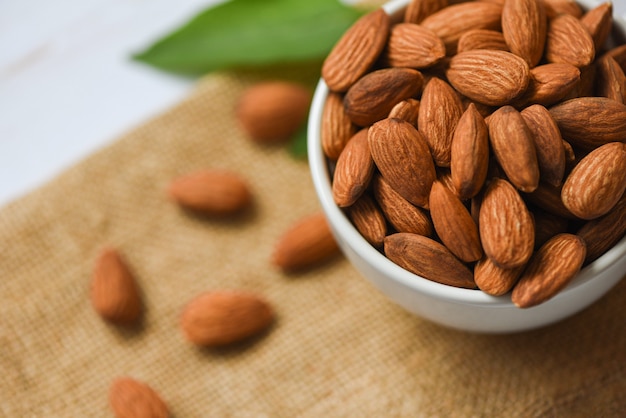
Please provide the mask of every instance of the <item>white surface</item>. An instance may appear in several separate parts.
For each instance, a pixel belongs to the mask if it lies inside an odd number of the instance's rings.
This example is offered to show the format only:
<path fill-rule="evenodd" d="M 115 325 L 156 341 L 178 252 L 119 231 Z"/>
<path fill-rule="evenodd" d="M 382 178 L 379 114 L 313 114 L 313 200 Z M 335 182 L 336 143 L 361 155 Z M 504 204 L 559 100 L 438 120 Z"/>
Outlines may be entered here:
<path fill-rule="evenodd" d="M 207 5 L 216 4 L 216 0 L 0 0 L 0 206 L 42 184 L 67 167 L 146 119 L 166 109 L 181 99 L 191 89 L 193 81 L 163 73 L 130 60 L 129 56 L 176 27 Z M 615 14 L 623 15 L 626 11 L 626 0 L 614 1 Z"/>

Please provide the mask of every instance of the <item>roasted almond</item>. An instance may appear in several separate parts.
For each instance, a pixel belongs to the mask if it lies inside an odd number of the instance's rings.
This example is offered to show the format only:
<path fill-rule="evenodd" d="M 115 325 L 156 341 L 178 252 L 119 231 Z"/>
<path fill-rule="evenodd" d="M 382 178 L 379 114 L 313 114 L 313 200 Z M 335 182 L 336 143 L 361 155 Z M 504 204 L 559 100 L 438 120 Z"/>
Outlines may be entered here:
<path fill-rule="evenodd" d="M 509 48 L 501 31 L 482 29 L 476 29 L 465 32 L 459 39 L 457 48 L 457 52 L 463 52 L 478 49 L 485 49 L 509 51 Z"/>
<path fill-rule="evenodd" d="M 145 383 L 129 377 L 121 377 L 114 380 L 111 384 L 109 391 L 109 404 L 114 413 L 117 418 L 169 418 L 169 414 L 168 407 L 157 392 Z"/>
<path fill-rule="evenodd" d="M 382 248 L 384 239 L 387 233 L 386 221 L 383 214 L 376 204 L 372 197 L 368 194 L 363 194 L 354 204 L 347 208 L 347 213 L 355 227 L 366 240 L 373 246 L 377 248 Z"/>
<path fill-rule="evenodd" d="M 583 25 L 580 20 L 568 14 L 561 14 L 550 20 L 548 25 L 547 38 L 545 48 L 545 56 L 548 62 L 557 63 L 565 63 L 573 65 L 577 67 L 583 67 L 591 64 L 595 56 L 595 49 L 593 40 L 587 29 Z"/>
<path fill-rule="evenodd" d="M 615 206 L 606 214 L 600 217 L 585 223 L 576 233 L 586 242 L 587 252 L 585 263 L 590 263 L 594 261 L 615 245 L 621 239 L 626 235 L 626 192 Z"/>
<path fill-rule="evenodd" d="M 431 67 L 445 57 L 446 53 L 445 46 L 443 42 L 433 31 L 416 24 L 410 23 L 400 23 L 392 26 L 384 57 L 387 63 L 393 67 L 403 67 L 421 69 Z"/>
<path fill-rule="evenodd" d="M 257 294 L 246 291 L 234 290 L 215 290 L 202 293 L 187 303 L 182 312 L 180 319 L 180 327 L 186 339 L 194 345 L 209 347 L 217 347 L 230 345 L 258 335 L 269 328 L 274 319 L 274 312 L 269 303 Z"/>
<path fill-rule="evenodd" d="M 448 0 L 411 0 L 407 6 L 404 17 L 404 21 L 408 23 L 419 23 L 429 16 L 447 6 L 448 6 Z"/>
<path fill-rule="evenodd" d="M 612 15 L 613 11 L 612 2 L 605 2 L 586 12 L 580 19 L 581 23 L 588 31 L 594 42 L 595 51 L 600 51 L 603 47 L 608 38 L 612 27 L 613 21 Z"/>
<path fill-rule="evenodd" d="M 509 269 L 504 269 L 493 263 L 491 259 L 487 257 L 483 257 L 476 264 L 474 268 L 474 279 L 479 289 L 488 294 L 494 296 L 500 296 L 509 292 L 513 287 L 523 272 L 525 265 Z"/>
<path fill-rule="evenodd" d="M 557 235 L 544 244 L 533 256 L 524 272 L 513 289 L 511 297 L 514 304 L 521 308 L 527 308 L 538 305 L 550 299 L 566 286 L 578 273 L 585 259 L 586 249 L 583 239 L 575 235 L 566 233 Z"/>
<path fill-rule="evenodd" d="M 357 128 L 352 122 L 346 113 L 343 103 L 344 94 L 329 92 L 323 110 L 321 132 L 321 143 L 324 154 L 331 160 L 336 160 L 349 140 L 356 132 Z"/>
<path fill-rule="evenodd" d="M 531 68 L 537 65 L 542 57 L 546 40 L 547 26 L 547 19 L 543 5 L 540 0 L 516 0 L 514 1 L 505 1 L 502 12 L 502 33 L 508 47 L 511 52 L 523 58 Z"/>
<path fill-rule="evenodd" d="M 332 188 L 333 197 L 337 205 L 341 207 L 346 207 L 351 205 L 361 196 L 368 186 L 374 172 L 375 166 L 369 150 L 368 139 L 368 129 L 364 128 L 351 138 L 338 158 L 333 177 Z"/>
<path fill-rule="evenodd" d="M 344 98 L 344 105 L 346 113 L 352 122 L 356 125 L 366 127 L 386 117 L 394 106 L 401 101 L 415 96 L 422 90 L 423 76 L 419 71 L 408 68 L 386 68 L 371 72 L 361 78 L 349 89 Z"/>
<path fill-rule="evenodd" d="M 392 261 L 406 270 L 432 281 L 452 286 L 472 289 L 476 287 L 470 270 L 451 253 L 445 246 L 434 240 L 417 234 L 403 233 L 395 233 L 386 237 L 384 241 L 384 254 Z"/>
<path fill-rule="evenodd" d="M 571 64 L 559 63 L 551 63 L 534 67 L 530 71 L 530 80 L 527 89 L 521 97 L 515 100 L 513 104 L 517 107 L 522 107 L 533 104 L 540 104 L 544 106 L 549 106 L 556 103 L 565 97 L 577 87 L 581 80 L 581 70 Z"/>
<path fill-rule="evenodd" d="M 626 103 L 626 76 L 624 71 L 614 58 L 608 55 L 606 55 L 597 60 L 596 64 L 597 84 L 597 95 L 609 98 L 622 103 Z"/>
<path fill-rule="evenodd" d="M 360 18 L 348 29 L 334 46 L 324 62 L 320 74 L 331 91 L 344 92 L 370 69 L 385 47 L 390 29 L 390 17 L 381 7 Z"/>

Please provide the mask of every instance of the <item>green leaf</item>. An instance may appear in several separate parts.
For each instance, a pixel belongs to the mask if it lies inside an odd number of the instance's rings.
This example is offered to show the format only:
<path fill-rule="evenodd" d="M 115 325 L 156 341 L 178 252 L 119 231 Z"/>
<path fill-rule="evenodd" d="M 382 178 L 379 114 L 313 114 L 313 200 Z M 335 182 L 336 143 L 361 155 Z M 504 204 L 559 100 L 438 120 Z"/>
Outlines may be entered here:
<path fill-rule="evenodd" d="M 306 159 L 307 155 L 307 123 L 304 123 L 296 133 L 291 141 L 290 147 L 290 151 L 291 155 L 299 159 Z"/>
<path fill-rule="evenodd" d="M 159 40 L 143 52 L 134 55 L 135 59 L 166 71 L 195 75 L 223 69 L 263 66 L 278 63 L 309 61 L 325 57 L 339 38 L 364 11 L 342 4 L 337 0 L 232 0 L 203 11 L 179 29 Z"/>

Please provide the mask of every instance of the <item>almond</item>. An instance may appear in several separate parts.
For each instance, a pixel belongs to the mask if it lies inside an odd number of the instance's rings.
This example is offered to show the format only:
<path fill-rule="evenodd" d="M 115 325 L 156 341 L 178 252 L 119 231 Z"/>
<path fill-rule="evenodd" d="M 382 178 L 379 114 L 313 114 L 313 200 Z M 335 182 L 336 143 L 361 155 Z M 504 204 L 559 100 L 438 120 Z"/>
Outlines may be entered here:
<path fill-rule="evenodd" d="M 614 58 L 608 55 L 605 55 L 597 61 L 596 65 L 597 73 L 597 92 L 598 96 L 606 97 L 622 103 L 626 103 L 626 75 L 621 67 Z"/>
<path fill-rule="evenodd" d="M 448 0 L 411 0 L 407 6 L 404 17 L 404 21 L 408 23 L 419 23 L 432 14 L 448 6 Z"/>
<path fill-rule="evenodd" d="M 595 56 L 595 49 L 593 40 L 587 30 L 577 18 L 567 14 L 561 14 L 549 21 L 545 51 L 545 56 L 548 62 L 557 63 L 565 63 L 573 65 L 577 67 L 583 67 L 591 64 Z"/>
<path fill-rule="evenodd" d="M 626 233 L 626 194 L 624 194 L 618 203 L 606 214 L 600 217 L 585 223 L 576 233 L 586 242 L 587 252 L 585 263 L 590 263 L 594 261 L 615 245 Z"/>
<path fill-rule="evenodd" d="M 527 308 L 538 305 L 552 298 L 572 280 L 580 270 L 585 259 L 586 249 L 583 239 L 575 235 L 566 233 L 557 235 L 544 244 L 533 256 L 524 272 L 513 289 L 511 297 L 514 304 L 521 308 Z"/>
<path fill-rule="evenodd" d="M 428 198 L 432 184 L 436 177 L 434 164 L 425 139 L 410 123 L 399 119 L 391 119 L 387 118 L 376 123 L 370 127 L 368 137 L 371 154 L 379 171 L 391 186 L 395 190 L 404 198 L 416 206 L 428 207 Z"/>
<path fill-rule="evenodd" d="M 568 14 L 574 17 L 579 18 L 583 16 L 583 11 L 579 5 L 577 4 L 575 0 L 541 0 L 545 8 L 547 16 L 551 19 L 561 14 Z"/>
<path fill-rule="evenodd" d="M 355 227 L 366 240 L 373 246 L 377 248 L 382 248 L 384 239 L 387 232 L 386 221 L 384 216 L 370 195 L 364 194 L 351 206 L 347 210 L 348 215 Z"/>
<path fill-rule="evenodd" d="M 193 298 L 184 308 L 180 318 L 180 327 L 186 339 L 194 345 L 209 347 L 217 347 L 230 345 L 258 335 L 269 328 L 274 319 L 274 314 L 270 304 L 258 295 L 247 291 L 231 290 L 216 290 L 203 293 Z"/>
<path fill-rule="evenodd" d="M 493 263 L 490 258 L 484 257 L 476 263 L 474 270 L 474 279 L 479 289 L 488 294 L 494 296 L 500 296 L 506 294 L 512 289 L 524 270 L 525 265 L 509 269 L 502 268 Z"/>
<path fill-rule="evenodd" d="M 540 0 L 517 0 L 513 1 L 505 1 L 502 12 L 502 33 L 510 51 L 524 59 L 530 67 L 536 66 L 542 57 L 546 40 L 547 26 L 547 19 L 543 5 Z"/>
<path fill-rule="evenodd" d="M 103 319 L 119 325 L 131 325 L 137 322 L 141 315 L 143 308 L 139 289 L 134 277 L 122 255 L 115 248 L 104 248 L 97 257 L 94 268 L 90 292 L 91 302 L 94 309 Z"/>
<path fill-rule="evenodd" d="M 421 69 L 431 67 L 445 57 L 446 53 L 445 46 L 443 42 L 433 31 L 416 24 L 410 23 L 400 23 L 392 26 L 384 57 L 387 63 L 393 67 L 403 67 Z"/>
<path fill-rule="evenodd" d="M 567 207 L 565 207 L 561 198 L 561 194 L 562 186 L 556 187 L 544 182 L 540 182 L 537 188 L 532 193 L 524 194 L 524 199 L 536 206 L 550 213 L 563 218 L 573 220 L 580 219 L 571 213 Z"/>
<path fill-rule="evenodd" d="M 534 227 L 532 218 L 524 202 L 516 190 L 508 181 L 496 178 L 492 180 L 486 190 L 480 207 L 479 218 L 479 232 L 484 252 L 499 267 L 507 269 L 518 267 L 526 263 L 532 254 L 534 246 Z"/>
<path fill-rule="evenodd" d="M 622 69 L 626 72 L 626 43 L 615 47 L 611 49 L 604 54 L 606 56 L 610 56 L 616 60 Z"/>
<path fill-rule="evenodd" d="M 169 414 L 168 407 L 155 390 L 145 383 L 129 377 L 121 377 L 114 380 L 111 385 L 109 391 L 109 403 L 114 413 L 117 418 L 169 418 Z"/>
<path fill-rule="evenodd" d="M 468 211 L 461 201 L 446 187 L 440 181 L 434 181 L 429 199 L 431 217 L 436 231 L 441 241 L 456 257 L 465 262 L 471 262 L 476 261 L 482 257 L 482 249 L 479 236 L 478 229 L 473 219 Z"/>
<path fill-rule="evenodd" d="M 381 7 L 360 18 L 348 29 L 334 46 L 322 65 L 321 75 L 331 91 L 345 92 L 370 69 L 385 47 L 390 29 L 390 18 Z"/>
<path fill-rule="evenodd" d="M 356 133 L 357 129 L 346 113 L 343 103 L 344 94 L 329 92 L 323 110 L 321 132 L 321 144 L 325 155 L 332 160 L 336 160 L 351 137 Z"/>
<path fill-rule="evenodd" d="M 530 70 L 528 64 L 521 58 L 509 52 L 494 50 L 470 50 L 456 55 L 450 60 L 450 64 L 446 74 L 450 83 L 455 88 L 462 94 L 473 100 L 483 104 L 494 106 L 501 106 L 509 103 L 520 96 L 527 89 L 530 79 Z"/>
<path fill-rule="evenodd" d="M 562 190 L 561 195 L 564 205 L 574 214 L 580 218 L 588 220 L 594 219 L 607 213 L 618 201 L 626 189 L 626 143 L 615 142 L 603 145 L 587 154 L 574 168 L 565 181 Z"/>
<path fill-rule="evenodd" d="M 542 180 L 555 186 L 560 186 L 562 182 L 565 170 L 565 151 L 563 147 L 563 140 L 557 125 L 550 113 L 546 108 L 537 104 L 525 108 L 521 113 L 534 141 L 540 175 Z"/>
<path fill-rule="evenodd" d="M 550 213 L 544 210 L 537 208 L 531 208 L 535 226 L 535 249 L 537 249 L 551 238 L 560 233 L 568 232 L 570 224 L 568 219 Z"/>
<path fill-rule="evenodd" d="M 421 91 L 423 83 L 423 76 L 419 71 L 408 68 L 387 68 L 368 73 L 356 82 L 347 92 L 344 99 L 344 105 L 346 113 L 352 122 L 359 126 L 368 126 L 386 117 L 394 106 L 399 102 L 417 95 Z"/>
<path fill-rule="evenodd" d="M 453 135 L 451 146 L 451 161 L 450 165 L 451 179 L 458 196 L 463 200 L 471 198 L 477 194 L 483 186 L 487 175 L 489 156 L 489 148 L 487 127 L 482 116 L 478 112 L 474 104 L 470 104 L 459 120 Z"/>
<path fill-rule="evenodd" d="M 520 113 L 511 106 L 503 106 L 491 115 L 489 122 L 489 137 L 492 148 L 497 160 L 512 184 L 521 191 L 531 192 L 537 188 L 539 180 L 539 169 L 534 141 L 529 130 Z"/>
<path fill-rule="evenodd" d="M 283 142 L 292 137 L 305 122 L 311 102 L 312 95 L 309 89 L 297 83 L 282 81 L 267 81 L 258 83 L 246 89 L 239 99 L 236 108 L 237 119 L 244 130 L 252 139 L 260 143 L 270 143 Z"/>
<path fill-rule="evenodd" d="M 600 51 L 607 40 L 611 30 L 613 22 L 612 14 L 613 12 L 612 2 L 605 2 L 585 13 L 580 19 L 582 25 L 586 28 L 594 42 L 595 51 Z"/>
<path fill-rule="evenodd" d="M 207 169 L 192 172 L 178 177 L 171 181 L 168 191 L 170 198 L 185 209 L 203 214 L 214 216 L 224 216 L 233 214 L 249 206 L 252 201 L 252 195 L 246 182 L 237 174 L 228 170 L 220 169 Z"/>
<path fill-rule="evenodd" d="M 419 111 L 418 124 L 420 133 L 424 136 L 429 147 L 431 154 L 436 165 L 444 167 L 450 167 L 451 149 L 451 143 L 455 128 L 463 112 L 463 105 L 458 95 L 450 85 L 437 77 L 433 77 L 427 83 L 422 94 Z"/>
<path fill-rule="evenodd" d="M 398 103 L 393 107 L 389 114 L 388 118 L 395 118 L 404 120 L 412 124 L 416 129 L 418 126 L 418 120 L 420 104 L 419 100 L 411 98 L 409 98 Z"/>
<path fill-rule="evenodd" d="M 367 189 L 375 169 L 374 162 L 369 151 L 368 138 L 368 129 L 364 128 L 352 137 L 348 142 L 344 150 L 338 158 L 333 177 L 332 188 L 333 197 L 337 205 L 341 207 L 346 207 L 352 205 L 363 193 Z"/>
<path fill-rule="evenodd" d="M 339 248 L 325 217 L 323 213 L 315 213 L 298 220 L 293 224 L 281 235 L 276 243 L 272 257 L 272 263 L 276 266 L 287 272 L 297 271 L 313 267 L 339 254 Z"/>
<path fill-rule="evenodd" d="M 426 236 L 430 236 L 433 232 L 433 228 L 432 223 L 425 210 L 411 204 L 393 189 L 381 175 L 375 175 L 372 181 L 372 186 L 374 197 L 382 211 L 386 219 L 397 232 L 408 232 Z"/>
<path fill-rule="evenodd" d="M 470 270 L 461 262 L 444 246 L 438 242 L 420 235 L 407 233 L 396 233 L 386 237 L 384 241 L 384 254 L 392 261 L 406 270 L 432 281 L 452 286 L 472 289 L 476 287 Z"/>
<path fill-rule="evenodd" d="M 459 39 L 457 49 L 458 53 L 478 49 L 486 49 L 508 51 L 510 51 L 502 33 L 496 30 L 480 29 L 466 31 Z"/>
<path fill-rule="evenodd" d="M 530 70 L 530 79 L 528 87 L 524 94 L 514 102 L 516 107 L 522 107 L 532 104 L 540 104 L 544 106 L 549 106 L 558 102 L 569 94 L 580 83 L 581 77 L 581 70 L 571 64 L 559 63 L 552 63 L 537 66 Z"/>
<path fill-rule="evenodd" d="M 609 142 L 620 141 L 626 141 L 626 105 L 604 97 L 582 97 L 568 100 L 553 106 L 549 109 L 560 130 L 562 136 L 574 146 L 589 150 Z"/>

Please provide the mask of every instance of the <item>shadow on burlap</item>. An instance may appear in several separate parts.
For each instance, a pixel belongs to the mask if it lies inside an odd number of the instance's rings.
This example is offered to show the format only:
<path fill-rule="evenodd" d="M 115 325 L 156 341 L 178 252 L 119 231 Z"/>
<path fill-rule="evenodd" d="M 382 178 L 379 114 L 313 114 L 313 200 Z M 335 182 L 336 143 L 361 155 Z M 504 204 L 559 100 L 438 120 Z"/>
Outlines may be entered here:
<path fill-rule="evenodd" d="M 106 395 L 111 380 L 125 374 L 147 382 L 160 393 L 176 417 L 619 417 L 626 411 L 626 280 L 588 309 L 567 320 L 539 330 L 512 335 L 477 335 L 446 329 L 410 315 L 386 299 L 341 258 L 315 270 L 286 277 L 269 264 L 273 243 L 292 222 L 319 209 L 305 161 L 294 159 L 284 147 L 258 147 L 244 136 L 232 116 L 237 95 L 256 78 L 255 74 L 216 74 L 201 81 L 191 96 L 176 107 L 128 133 L 32 193 L 0 209 L 0 415 L 4 417 L 111 417 Z M 274 305 L 278 320 L 269 332 L 247 344 L 223 350 L 200 350 L 185 342 L 177 324 L 182 305 L 201 291 L 236 287 L 261 293 Z M 164 190 L 171 178 L 197 168 L 222 167 L 237 171 L 247 178 L 255 195 L 255 207 L 237 219 L 218 221 L 189 216 L 166 199 Z M 102 322 L 90 306 L 87 295 L 93 260 L 102 245 L 118 246 L 131 266 L 142 289 L 147 310 L 141 327 L 123 332 Z"/>

